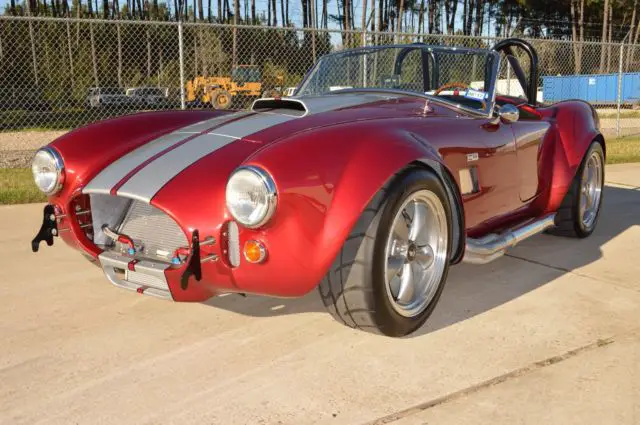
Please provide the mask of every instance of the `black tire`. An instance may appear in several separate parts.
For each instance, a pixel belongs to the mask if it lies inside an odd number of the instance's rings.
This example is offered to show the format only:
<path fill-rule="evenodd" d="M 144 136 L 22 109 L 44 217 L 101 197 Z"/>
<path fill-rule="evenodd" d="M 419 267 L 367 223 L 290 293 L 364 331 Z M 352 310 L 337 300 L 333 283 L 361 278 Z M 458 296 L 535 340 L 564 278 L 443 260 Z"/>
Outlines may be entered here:
<path fill-rule="evenodd" d="M 604 191 L 601 192 L 599 200 L 595 219 L 591 225 L 587 227 L 583 222 L 580 212 L 580 193 L 583 181 L 583 172 L 589 158 L 594 154 L 599 155 L 602 166 L 601 181 L 601 187 L 604 188 L 605 168 L 605 155 L 600 141 L 593 141 L 586 153 L 569 189 L 558 210 L 555 219 L 555 227 L 551 228 L 548 233 L 558 236 L 580 238 L 585 238 L 591 235 L 595 229 L 599 218 L 602 203 L 604 195 Z"/>
<path fill-rule="evenodd" d="M 394 337 L 404 336 L 412 333 L 422 326 L 433 312 L 443 289 L 447 276 L 452 247 L 452 228 L 451 211 L 445 188 L 435 174 L 424 169 L 414 168 L 398 174 L 380 189 L 363 212 L 341 249 L 328 272 L 319 285 L 319 291 L 324 304 L 331 315 L 338 321 L 349 327 Z M 435 294 L 429 303 L 421 312 L 412 317 L 405 317 L 395 311 L 387 294 L 384 268 L 386 263 L 385 250 L 387 241 L 396 212 L 410 195 L 425 188 L 437 195 L 444 208 L 447 224 L 447 259 L 444 263 L 444 269 Z"/>

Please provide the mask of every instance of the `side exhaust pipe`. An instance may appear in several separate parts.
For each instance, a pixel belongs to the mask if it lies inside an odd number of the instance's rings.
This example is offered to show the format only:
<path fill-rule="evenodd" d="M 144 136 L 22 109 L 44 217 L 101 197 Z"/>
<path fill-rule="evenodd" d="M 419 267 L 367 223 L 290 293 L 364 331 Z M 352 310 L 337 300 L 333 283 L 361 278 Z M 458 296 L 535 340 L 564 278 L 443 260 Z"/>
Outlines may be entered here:
<path fill-rule="evenodd" d="M 506 231 L 500 234 L 491 234 L 477 239 L 467 238 L 465 255 L 463 261 L 467 263 L 478 264 L 486 264 L 499 258 L 505 253 L 507 249 L 526 239 L 554 226 L 555 212 L 538 220 L 524 224 L 520 226 Z"/>

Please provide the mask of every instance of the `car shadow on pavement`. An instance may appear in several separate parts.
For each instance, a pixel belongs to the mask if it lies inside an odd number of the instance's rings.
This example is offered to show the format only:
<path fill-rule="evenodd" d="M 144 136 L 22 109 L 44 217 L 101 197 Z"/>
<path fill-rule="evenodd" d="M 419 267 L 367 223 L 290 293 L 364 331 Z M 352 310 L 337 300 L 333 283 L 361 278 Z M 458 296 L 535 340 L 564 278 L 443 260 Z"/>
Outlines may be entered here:
<path fill-rule="evenodd" d="M 604 203 L 597 229 L 589 238 L 581 239 L 558 237 L 544 234 L 523 242 L 502 258 L 486 265 L 476 265 L 462 264 L 451 267 L 447 283 L 437 307 L 425 326 L 410 337 L 423 335 L 471 318 L 517 298 L 556 279 L 566 273 L 599 260 L 602 256 L 601 247 L 634 225 L 640 225 L 640 189 L 607 186 L 604 191 Z M 265 317 L 326 311 L 316 289 L 303 297 L 294 299 L 283 299 L 249 295 L 245 297 L 238 294 L 231 294 L 210 299 L 205 304 L 240 314 L 256 317 Z"/>

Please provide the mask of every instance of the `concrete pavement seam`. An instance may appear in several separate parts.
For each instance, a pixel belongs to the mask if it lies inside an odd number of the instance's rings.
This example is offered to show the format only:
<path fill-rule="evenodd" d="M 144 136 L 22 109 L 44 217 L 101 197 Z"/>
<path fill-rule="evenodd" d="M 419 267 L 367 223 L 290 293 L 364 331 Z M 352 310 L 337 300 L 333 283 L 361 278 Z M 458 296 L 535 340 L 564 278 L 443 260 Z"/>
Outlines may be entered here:
<path fill-rule="evenodd" d="M 605 346 L 612 344 L 614 341 L 613 336 L 608 338 L 600 339 L 591 343 L 566 352 L 562 354 L 550 357 L 533 363 L 523 367 L 487 380 L 471 386 L 428 401 L 374 420 L 366 423 L 365 425 L 381 425 L 391 423 L 451 401 L 456 400 L 468 395 L 476 393 L 486 388 L 494 386 L 515 378 L 532 373 L 538 370 L 561 362 L 586 352 Z"/>

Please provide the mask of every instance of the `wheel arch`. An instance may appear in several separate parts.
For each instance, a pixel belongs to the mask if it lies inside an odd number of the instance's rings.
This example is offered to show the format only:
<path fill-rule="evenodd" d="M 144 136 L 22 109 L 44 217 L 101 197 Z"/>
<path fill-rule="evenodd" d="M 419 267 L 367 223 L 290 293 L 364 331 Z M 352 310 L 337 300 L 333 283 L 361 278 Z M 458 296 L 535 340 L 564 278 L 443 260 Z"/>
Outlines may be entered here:
<path fill-rule="evenodd" d="M 455 244 L 452 249 L 452 256 L 449 260 L 451 264 L 456 264 L 460 262 L 464 256 L 465 238 L 465 227 L 464 206 L 462 200 L 461 193 L 455 180 L 449 169 L 440 162 L 430 158 L 423 158 L 409 164 L 409 166 L 419 167 L 433 172 L 439 179 L 445 188 L 449 202 L 453 218 L 452 227 L 453 240 Z"/>
<path fill-rule="evenodd" d="M 317 286 L 352 233 L 362 233 L 360 217 L 371 212 L 368 208 L 377 196 L 384 196 L 381 191 L 407 170 L 418 167 L 433 172 L 445 189 L 454 219 L 452 229 L 455 236 L 450 263 L 459 263 L 464 253 L 464 217 L 460 193 L 456 182 L 435 146 L 408 131 L 389 126 L 383 121 L 373 123 L 369 121 L 335 125 L 291 135 L 259 150 L 243 163 L 262 167 L 274 177 L 279 191 L 278 209 L 271 224 L 261 230 L 243 230 L 246 237 L 263 238 L 273 253 L 272 262 L 282 252 L 282 264 L 305 263 L 304 275 L 291 273 L 282 284 L 288 295 L 303 295 Z M 297 258 L 306 251 L 304 261 Z M 310 246 L 314 247 L 312 255 L 308 255 Z"/>

